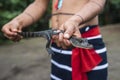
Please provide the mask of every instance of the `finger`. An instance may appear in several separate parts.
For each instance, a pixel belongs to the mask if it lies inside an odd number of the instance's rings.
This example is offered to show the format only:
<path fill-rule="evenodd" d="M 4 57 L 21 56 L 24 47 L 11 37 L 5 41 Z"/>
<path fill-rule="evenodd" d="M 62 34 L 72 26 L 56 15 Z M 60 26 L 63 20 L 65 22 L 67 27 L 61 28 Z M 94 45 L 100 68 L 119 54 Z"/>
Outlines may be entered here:
<path fill-rule="evenodd" d="M 19 23 L 16 21 L 12 21 L 15 23 L 10 25 L 12 26 L 11 30 L 14 32 L 18 32 L 19 27 Z"/>
<path fill-rule="evenodd" d="M 67 46 L 63 43 L 61 43 L 62 50 L 63 49 L 67 49 Z"/>
<path fill-rule="evenodd" d="M 57 35 L 53 35 L 52 38 L 52 40 L 54 40 L 56 36 Z"/>
<path fill-rule="evenodd" d="M 65 31 L 63 37 L 69 39 L 73 32 L 73 29 L 71 25 L 62 24 L 60 28 L 59 29 L 63 31 Z"/>
<path fill-rule="evenodd" d="M 61 47 L 61 43 L 57 40 L 55 41 L 58 47 Z"/>
<path fill-rule="evenodd" d="M 63 40 L 63 33 L 59 33 L 59 42 L 62 42 Z"/>
<path fill-rule="evenodd" d="M 11 39 L 16 42 L 20 41 L 20 40 L 23 38 L 19 35 L 16 36 Z"/>
<path fill-rule="evenodd" d="M 18 28 L 14 26 L 14 28 L 13 26 L 10 30 L 15 33 L 18 32 Z"/>
<path fill-rule="evenodd" d="M 18 32 L 22 32 L 22 28 L 20 26 L 18 29 Z"/>
<path fill-rule="evenodd" d="M 61 33 L 59 33 L 59 44 L 62 46 L 64 35 L 61 31 L 64 31 L 64 25 L 62 24 L 59 28 L 59 29 Z"/>
<path fill-rule="evenodd" d="M 71 42 L 69 40 L 65 39 L 64 38 L 64 43 L 67 47 L 71 46 Z"/>
<path fill-rule="evenodd" d="M 10 36 L 17 35 L 15 34 L 14 33 L 9 30 L 11 29 L 5 28 L 3 29 L 5 30 L 1 30 L 7 35 Z"/>
<path fill-rule="evenodd" d="M 56 43 L 58 47 L 61 47 L 60 43 L 58 39 L 58 35 L 53 35 L 55 36 L 52 36 L 53 43 L 54 41 Z"/>
<path fill-rule="evenodd" d="M 81 34 L 79 30 L 76 30 L 73 35 L 77 37 L 78 38 L 82 37 L 81 36 Z"/>
<path fill-rule="evenodd" d="M 9 35 L 4 34 L 5 37 L 11 40 L 12 40 L 13 37 L 11 36 L 7 36 Z"/>
<path fill-rule="evenodd" d="M 13 36 L 15 35 L 12 36 L 4 34 L 4 36 L 13 41 L 18 41 L 22 39 L 23 37 L 19 35 Z"/>
<path fill-rule="evenodd" d="M 69 26 L 69 28 L 67 28 L 64 34 L 64 38 L 65 38 L 69 39 L 73 34 L 74 33 L 74 29 L 73 26 Z"/>
<path fill-rule="evenodd" d="M 52 39 L 55 43 L 57 39 L 58 41 L 58 35 L 54 35 L 53 34 Z"/>

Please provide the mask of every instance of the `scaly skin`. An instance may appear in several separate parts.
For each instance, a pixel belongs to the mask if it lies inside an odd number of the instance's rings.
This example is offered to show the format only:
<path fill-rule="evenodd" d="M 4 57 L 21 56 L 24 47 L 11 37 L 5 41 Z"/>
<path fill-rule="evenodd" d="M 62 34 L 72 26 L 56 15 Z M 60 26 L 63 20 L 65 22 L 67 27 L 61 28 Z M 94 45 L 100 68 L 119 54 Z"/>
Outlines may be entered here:
<path fill-rule="evenodd" d="M 28 38 L 37 37 L 41 37 L 46 38 L 48 42 L 47 41 L 46 48 L 48 52 L 48 53 L 52 53 L 53 54 L 52 50 L 50 49 L 51 43 L 52 35 L 56 35 L 60 33 L 60 31 L 54 30 L 49 29 L 49 30 L 42 31 L 34 32 L 22 32 L 17 34 L 21 34 L 19 35 L 23 36 L 23 38 Z M 82 48 L 89 49 L 93 48 L 93 46 L 92 45 L 88 43 L 87 39 L 83 38 L 77 38 L 73 36 L 69 39 L 70 41 L 74 47 Z M 61 30 L 61 32 L 62 32 L 62 31 Z"/>

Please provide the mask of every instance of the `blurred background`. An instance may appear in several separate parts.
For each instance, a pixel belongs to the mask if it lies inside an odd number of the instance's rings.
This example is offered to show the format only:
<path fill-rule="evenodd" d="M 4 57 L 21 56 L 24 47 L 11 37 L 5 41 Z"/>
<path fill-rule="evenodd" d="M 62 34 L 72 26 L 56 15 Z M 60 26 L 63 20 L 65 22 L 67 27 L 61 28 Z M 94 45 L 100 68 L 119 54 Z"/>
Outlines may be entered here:
<path fill-rule="evenodd" d="M 3 1 L 5 0 L 0 0 L 0 30 L 2 26 L 13 18 L 19 14 L 32 2 L 34 1 L 32 0 L 11 0 Z M 106 5 L 103 11 L 100 15 L 100 25 L 104 25 L 111 24 L 119 23 L 120 21 L 120 0 L 107 0 Z M 50 1 L 49 7 L 42 19 L 40 19 L 36 24 L 30 25 L 35 27 L 31 27 L 28 29 L 33 31 L 36 30 L 41 30 L 48 29 L 48 22 L 49 20 L 47 18 L 48 14 L 49 16 L 51 12 L 51 3 Z M 0 44 L 1 42 L 6 40 L 5 37 L 4 38 L 1 32 L 0 33 Z M 44 27 L 39 27 L 42 26 Z"/>
<path fill-rule="evenodd" d="M 50 66 L 50 57 L 47 53 L 45 49 L 45 45 L 46 41 L 43 39 L 37 39 L 39 38 L 23 40 L 17 43 L 15 43 L 11 41 L 4 37 L 2 32 L 0 31 L 0 80 L 49 80 Z M 120 0 L 107 0 L 106 5 L 104 9 L 100 14 L 99 18 L 100 20 L 101 32 L 103 35 L 104 40 L 106 45 L 108 49 L 108 53 L 109 69 L 109 80 L 119 80 L 120 78 L 119 79 L 120 68 L 119 70 L 120 65 L 119 61 L 120 61 L 119 57 L 120 55 L 120 35 L 119 37 L 120 31 Z M 1 31 L 2 26 L 16 16 L 22 12 L 30 3 L 34 1 L 35 0 L 0 0 L 0 29 Z M 25 30 L 30 31 L 37 31 L 44 30 L 49 28 L 49 21 L 48 16 L 50 15 L 51 11 L 51 1 L 48 9 L 42 18 L 36 23 L 32 25 L 33 27 L 26 28 Z"/>

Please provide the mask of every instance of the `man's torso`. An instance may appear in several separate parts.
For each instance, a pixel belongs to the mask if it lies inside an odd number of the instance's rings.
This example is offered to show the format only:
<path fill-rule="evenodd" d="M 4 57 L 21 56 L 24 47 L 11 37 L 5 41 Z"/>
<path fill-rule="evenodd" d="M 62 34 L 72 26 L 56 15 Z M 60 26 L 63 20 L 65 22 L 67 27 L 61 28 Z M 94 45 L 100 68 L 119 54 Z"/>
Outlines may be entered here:
<path fill-rule="evenodd" d="M 52 14 L 57 13 L 67 13 L 74 14 L 80 11 L 83 7 L 84 6 L 88 3 L 89 0 L 63 0 L 62 5 L 60 9 L 55 9 L 55 6 L 56 0 L 53 0 L 53 5 L 52 6 L 53 10 L 52 8 Z M 67 15 L 61 14 L 63 15 L 56 15 L 52 16 L 52 20 L 51 18 L 52 22 L 52 25 L 50 25 L 54 28 L 58 28 L 59 27 L 72 16 L 74 15 Z M 98 23 L 98 19 L 99 18 L 95 17 L 89 21 L 85 23 L 80 26 L 81 27 L 89 25 L 97 25 Z"/>

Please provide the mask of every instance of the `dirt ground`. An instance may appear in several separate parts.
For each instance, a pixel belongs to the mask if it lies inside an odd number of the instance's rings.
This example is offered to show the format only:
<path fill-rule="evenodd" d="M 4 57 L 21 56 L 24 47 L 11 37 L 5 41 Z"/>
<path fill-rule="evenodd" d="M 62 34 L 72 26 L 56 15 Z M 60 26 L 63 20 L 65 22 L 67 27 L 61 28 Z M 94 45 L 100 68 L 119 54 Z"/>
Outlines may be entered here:
<path fill-rule="evenodd" d="M 45 51 L 45 46 L 46 40 L 41 38 L 33 38 L 35 39 L 31 39 L 23 40 L 17 43 L 8 44 L 0 45 L 0 80 L 49 80 L 50 78 L 49 74 L 50 72 L 50 55 L 48 55 L 46 49 Z M 120 36 L 119 38 L 120 32 L 120 24 L 115 24 L 117 25 L 108 25 L 104 27 L 101 28 L 101 32 L 103 35 L 104 40 L 106 44 L 108 51 L 109 70 L 109 80 L 120 80 L 119 74 L 120 72 L 120 68 L 119 70 L 120 64 L 120 53 L 120 46 L 119 48 L 120 42 Z"/>

